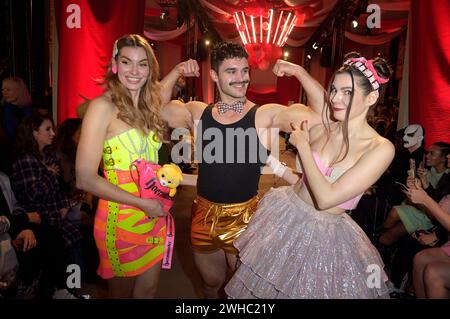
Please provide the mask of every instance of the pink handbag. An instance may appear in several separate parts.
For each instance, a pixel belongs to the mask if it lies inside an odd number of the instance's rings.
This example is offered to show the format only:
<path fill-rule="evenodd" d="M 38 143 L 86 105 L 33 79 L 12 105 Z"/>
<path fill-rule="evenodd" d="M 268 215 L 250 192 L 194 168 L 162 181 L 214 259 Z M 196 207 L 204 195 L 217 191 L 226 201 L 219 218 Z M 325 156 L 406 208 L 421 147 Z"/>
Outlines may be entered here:
<path fill-rule="evenodd" d="M 133 166 L 136 168 L 138 179 L 135 183 L 138 187 L 141 198 L 154 199 L 159 200 L 162 206 L 163 211 L 167 213 L 166 218 L 166 236 L 162 267 L 164 269 L 170 269 L 173 255 L 175 231 L 175 224 L 172 216 L 169 211 L 172 206 L 174 201 L 169 195 L 170 188 L 161 185 L 157 177 L 156 171 L 162 166 L 147 161 L 143 159 L 138 159 L 130 164 L 130 172 Z"/>

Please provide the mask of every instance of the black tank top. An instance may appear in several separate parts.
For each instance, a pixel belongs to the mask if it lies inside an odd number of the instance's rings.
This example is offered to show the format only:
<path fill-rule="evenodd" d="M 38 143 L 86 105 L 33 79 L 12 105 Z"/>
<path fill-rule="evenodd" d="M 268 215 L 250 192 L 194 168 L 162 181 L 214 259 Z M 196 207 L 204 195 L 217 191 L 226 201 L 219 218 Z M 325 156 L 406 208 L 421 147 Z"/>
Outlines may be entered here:
<path fill-rule="evenodd" d="M 255 117 L 257 106 L 252 107 L 244 117 L 235 123 L 225 125 L 218 122 L 213 118 L 212 113 L 213 103 L 203 111 L 197 131 L 196 153 L 201 149 L 201 158 L 197 157 L 199 168 L 197 187 L 198 194 L 210 201 L 221 203 L 238 203 L 247 201 L 257 194 L 258 186 L 262 167 L 266 163 L 269 152 L 261 143 L 258 137 L 255 126 Z"/>

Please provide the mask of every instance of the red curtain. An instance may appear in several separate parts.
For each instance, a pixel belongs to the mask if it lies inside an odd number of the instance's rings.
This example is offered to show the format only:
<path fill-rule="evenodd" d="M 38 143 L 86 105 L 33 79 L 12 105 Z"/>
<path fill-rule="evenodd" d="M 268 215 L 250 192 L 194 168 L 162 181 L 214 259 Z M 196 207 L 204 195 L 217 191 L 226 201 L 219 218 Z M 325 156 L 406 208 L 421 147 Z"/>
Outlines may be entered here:
<path fill-rule="evenodd" d="M 449 18 L 450 6 L 450 0 L 419 1 L 411 1 L 411 33 L 409 74 L 409 124 L 418 123 L 426 129 L 425 143 L 426 147 L 437 141 L 443 141 L 450 142 L 450 22 Z"/>
<path fill-rule="evenodd" d="M 112 47 L 116 38 L 128 33 L 142 34 L 144 27 L 145 0 L 60 0 L 55 2 L 56 23 L 58 32 L 59 50 L 58 75 L 58 124 L 69 117 L 76 117 L 76 107 L 83 102 L 83 97 L 91 99 L 101 94 L 103 90 L 99 84 L 103 79 L 107 66 L 112 54 Z"/>

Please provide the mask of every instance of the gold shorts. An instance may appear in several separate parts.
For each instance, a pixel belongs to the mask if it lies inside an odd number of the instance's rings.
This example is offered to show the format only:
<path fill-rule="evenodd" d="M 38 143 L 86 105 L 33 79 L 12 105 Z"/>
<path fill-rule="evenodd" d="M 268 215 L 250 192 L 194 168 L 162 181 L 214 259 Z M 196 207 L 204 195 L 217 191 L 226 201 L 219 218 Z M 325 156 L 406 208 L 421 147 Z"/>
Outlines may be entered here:
<path fill-rule="evenodd" d="M 191 242 L 193 250 L 199 252 L 213 252 L 222 249 L 227 253 L 238 254 L 237 250 L 233 245 L 233 241 L 246 229 L 251 217 L 256 210 L 260 198 L 256 196 L 245 202 L 228 204 L 211 202 L 199 196 L 193 201 L 192 209 Z"/>

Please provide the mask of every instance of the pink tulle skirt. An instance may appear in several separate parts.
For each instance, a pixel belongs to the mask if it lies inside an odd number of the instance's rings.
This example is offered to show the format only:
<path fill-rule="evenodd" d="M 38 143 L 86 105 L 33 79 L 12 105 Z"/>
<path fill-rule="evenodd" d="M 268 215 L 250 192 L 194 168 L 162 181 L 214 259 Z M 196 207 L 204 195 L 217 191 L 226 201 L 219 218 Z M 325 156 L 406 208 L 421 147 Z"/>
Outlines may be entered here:
<path fill-rule="evenodd" d="M 263 198 L 247 229 L 234 243 L 239 251 L 240 266 L 225 288 L 227 295 L 231 298 L 358 298 L 389 298 L 388 278 L 383 269 L 384 265 L 378 252 L 361 228 L 346 214 L 337 215 L 319 211 L 301 200 L 289 185 L 270 190 Z"/>

